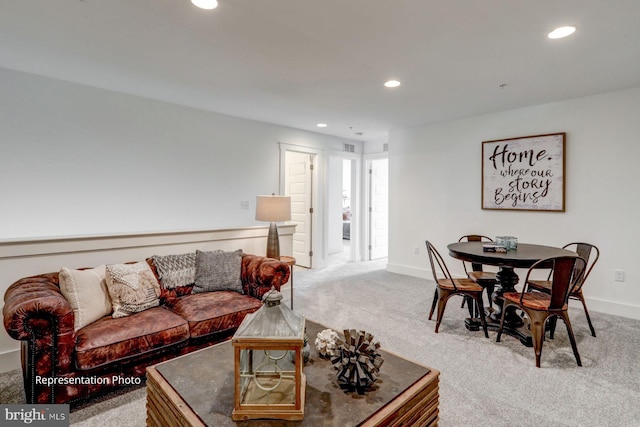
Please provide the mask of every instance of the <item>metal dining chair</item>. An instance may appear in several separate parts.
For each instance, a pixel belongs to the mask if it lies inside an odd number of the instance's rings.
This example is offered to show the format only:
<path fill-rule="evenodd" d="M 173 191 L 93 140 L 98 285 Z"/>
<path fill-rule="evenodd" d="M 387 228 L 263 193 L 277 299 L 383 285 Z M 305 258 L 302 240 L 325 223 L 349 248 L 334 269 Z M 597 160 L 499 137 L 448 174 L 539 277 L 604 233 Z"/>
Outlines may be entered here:
<path fill-rule="evenodd" d="M 508 306 L 515 306 L 523 310 L 530 321 L 530 328 L 536 360 L 536 367 L 540 367 L 540 360 L 547 320 L 561 318 L 565 323 L 574 355 L 578 366 L 582 366 L 575 338 L 568 315 L 568 298 L 577 283 L 573 276 L 577 272 L 584 271 L 587 262 L 582 258 L 571 256 L 563 256 L 540 260 L 533 264 L 529 269 L 524 283 L 528 283 L 531 273 L 537 268 L 551 268 L 550 281 L 551 285 L 549 293 L 523 289 L 521 292 L 507 292 L 503 294 L 504 303 L 500 325 L 497 336 L 496 342 L 500 342 L 501 336 L 503 331 L 505 315 Z"/>
<path fill-rule="evenodd" d="M 470 263 L 462 261 L 465 272 L 468 278 L 477 283 L 485 289 L 488 297 L 489 307 L 493 307 L 492 302 L 492 294 L 497 283 L 496 272 L 484 271 L 482 264 L 476 263 Z M 492 238 L 482 235 L 473 234 L 462 236 L 457 242 L 472 242 L 476 241 L 493 242 Z M 472 308 L 469 307 L 470 314 L 473 318 Z M 465 302 L 465 298 L 461 306 L 464 307 Z"/>
<path fill-rule="evenodd" d="M 596 333 L 594 328 L 588 311 L 583 293 L 583 287 L 586 280 L 599 258 L 599 249 L 594 245 L 587 243 L 576 242 L 567 244 L 562 248 L 572 250 L 586 261 L 586 267 L 581 271 L 575 271 L 573 276 L 575 281 L 572 291 L 569 296 L 572 299 L 578 300 L 582 303 L 587 320 L 592 336 L 596 338 Z M 545 280 L 531 280 L 524 282 L 527 289 L 534 289 L 540 292 L 550 293 L 551 285 L 550 277 Z"/>
<path fill-rule="evenodd" d="M 435 332 L 438 333 L 448 299 L 455 295 L 463 295 L 472 298 L 479 308 L 479 314 L 485 337 L 489 338 L 485 316 L 482 295 L 485 289 L 469 278 L 453 279 L 441 256 L 432 244 L 428 240 L 426 242 L 431 268 L 436 286 L 429 317 L 430 321 L 437 306 L 437 314 Z"/>

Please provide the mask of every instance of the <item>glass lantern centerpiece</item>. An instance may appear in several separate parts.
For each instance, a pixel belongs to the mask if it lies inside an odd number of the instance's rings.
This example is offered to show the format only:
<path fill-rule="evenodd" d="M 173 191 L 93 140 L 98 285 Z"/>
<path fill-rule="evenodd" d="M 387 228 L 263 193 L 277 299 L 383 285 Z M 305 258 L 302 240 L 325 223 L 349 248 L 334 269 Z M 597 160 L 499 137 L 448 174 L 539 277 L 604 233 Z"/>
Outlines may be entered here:
<path fill-rule="evenodd" d="M 233 337 L 232 342 L 234 350 L 234 375 L 235 395 L 232 419 L 236 421 L 263 418 L 291 420 L 302 420 L 304 416 L 304 404 L 306 381 L 303 372 L 303 353 L 305 326 L 305 318 L 293 311 L 285 305 L 281 304 L 282 294 L 273 288 L 264 297 L 262 307 L 254 313 L 247 315 Z"/>

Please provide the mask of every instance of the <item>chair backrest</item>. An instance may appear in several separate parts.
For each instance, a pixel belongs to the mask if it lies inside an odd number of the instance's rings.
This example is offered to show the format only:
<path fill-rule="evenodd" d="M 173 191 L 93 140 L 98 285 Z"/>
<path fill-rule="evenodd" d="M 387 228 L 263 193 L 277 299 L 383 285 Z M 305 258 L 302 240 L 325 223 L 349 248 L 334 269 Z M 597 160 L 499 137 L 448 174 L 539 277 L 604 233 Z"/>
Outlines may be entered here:
<path fill-rule="evenodd" d="M 431 268 L 436 285 L 437 285 L 439 278 L 438 273 L 442 275 L 441 279 L 442 278 L 449 279 L 455 290 L 457 288 L 447 267 L 444 261 L 441 256 L 432 244 L 427 240 L 425 242 L 427 247 Z"/>
<path fill-rule="evenodd" d="M 478 241 L 493 242 L 492 238 L 482 235 L 471 234 L 473 235 L 465 235 L 461 237 L 458 242 L 468 241 L 466 242 L 476 242 Z M 482 264 L 476 263 L 470 263 L 471 265 L 472 271 L 483 271 L 483 267 Z M 467 263 L 463 261 L 463 265 L 466 273 L 468 274 Z"/>
<path fill-rule="evenodd" d="M 594 245 L 588 243 L 578 242 L 575 242 L 567 244 L 562 248 L 572 250 L 585 260 L 586 264 L 581 270 L 574 270 L 574 278 L 575 282 L 572 292 L 576 292 L 580 290 L 585 282 L 591 271 L 599 258 L 599 249 Z"/>
<path fill-rule="evenodd" d="M 526 276 L 525 283 L 529 281 L 530 276 L 533 271 L 540 268 L 551 268 L 550 278 L 551 284 L 551 300 L 549 309 L 562 309 L 567 302 L 570 294 L 575 288 L 577 281 L 574 274 L 580 274 L 585 271 L 586 261 L 578 256 L 561 256 L 550 258 L 542 259 L 532 265 L 529 269 Z M 525 292 L 524 288 L 521 295 L 521 301 Z"/>

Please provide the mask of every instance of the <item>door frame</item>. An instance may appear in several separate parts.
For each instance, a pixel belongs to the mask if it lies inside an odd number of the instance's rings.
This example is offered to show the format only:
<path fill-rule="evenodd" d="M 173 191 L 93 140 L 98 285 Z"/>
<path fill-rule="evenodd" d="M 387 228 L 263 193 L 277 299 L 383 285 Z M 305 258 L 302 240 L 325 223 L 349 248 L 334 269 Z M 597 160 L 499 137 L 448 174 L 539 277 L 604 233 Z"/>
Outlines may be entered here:
<path fill-rule="evenodd" d="M 370 252 L 369 247 L 371 244 L 370 238 L 371 234 L 371 224 L 369 212 L 369 208 L 371 203 L 371 179 L 369 176 L 369 171 L 372 167 L 371 164 L 373 160 L 389 159 L 388 152 L 384 152 L 382 153 L 367 154 L 363 155 L 363 166 L 362 177 L 364 185 L 363 198 L 363 204 L 364 208 L 361 216 L 363 227 L 362 226 L 363 234 L 363 249 L 364 260 L 370 261 Z"/>
<path fill-rule="evenodd" d="M 327 170 L 326 159 L 329 152 L 325 149 L 296 144 L 278 142 L 279 150 L 279 186 L 280 194 L 285 194 L 285 153 L 289 151 L 313 155 L 313 164 L 312 203 L 314 207 L 314 216 L 311 229 L 312 237 L 312 269 L 318 269 L 326 267 L 328 262 L 328 251 L 329 231 L 327 226 L 329 213 L 325 202 L 327 195 Z M 352 188 L 354 192 L 352 198 L 354 212 L 352 217 L 357 215 L 355 227 L 352 223 L 351 260 L 365 260 L 366 252 L 363 248 L 369 248 L 364 243 L 366 236 L 363 225 L 366 224 L 367 210 L 361 207 L 365 205 L 366 191 L 363 191 L 366 180 L 365 172 L 367 169 L 363 167 L 364 154 L 346 152 L 335 150 L 329 150 L 330 154 L 344 159 L 353 160 L 352 166 Z"/>
<path fill-rule="evenodd" d="M 310 232 L 311 238 L 311 250 L 313 254 L 311 258 L 311 269 L 324 267 L 327 258 L 326 241 L 326 235 L 321 240 L 317 237 L 321 235 L 320 231 L 325 229 L 326 219 L 325 221 L 326 209 L 322 201 L 324 198 L 324 184 L 321 178 L 325 175 L 319 171 L 325 169 L 324 162 L 323 150 L 318 148 L 300 145 L 278 142 L 279 150 L 279 188 L 280 194 L 285 194 L 285 172 L 286 152 L 293 152 L 307 154 L 311 156 L 313 165 L 311 190 L 312 194 L 311 201 L 313 209 L 313 216 L 311 222 Z"/>
<path fill-rule="evenodd" d="M 362 155 L 358 153 L 338 152 L 343 160 L 351 161 L 351 198 L 352 220 L 350 231 L 350 261 L 363 260 L 364 251 L 362 251 L 363 245 L 362 232 L 362 221 L 363 205 L 362 182 L 361 178 L 362 174 Z"/>

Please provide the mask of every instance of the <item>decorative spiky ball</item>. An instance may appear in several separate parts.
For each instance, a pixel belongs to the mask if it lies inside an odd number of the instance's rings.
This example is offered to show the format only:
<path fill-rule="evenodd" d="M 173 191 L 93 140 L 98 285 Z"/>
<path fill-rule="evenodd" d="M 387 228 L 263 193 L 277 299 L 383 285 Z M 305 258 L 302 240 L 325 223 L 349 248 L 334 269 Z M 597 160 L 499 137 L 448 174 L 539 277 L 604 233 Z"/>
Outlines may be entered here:
<path fill-rule="evenodd" d="M 378 352 L 380 345 L 379 341 L 374 341 L 374 336 L 368 332 L 352 330 L 344 330 L 345 341 L 338 339 L 337 343 L 338 353 L 336 357 L 332 358 L 332 363 L 337 372 L 337 379 L 341 387 L 356 390 L 361 394 L 369 388 L 378 378 L 379 370 L 383 362 L 383 358 Z"/>
<path fill-rule="evenodd" d="M 315 340 L 315 346 L 321 358 L 330 358 L 334 357 L 338 354 L 336 342 L 339 338 L 338 334 L 331 329 L 325 329 L 317 334 L 317 338 Z"/>

